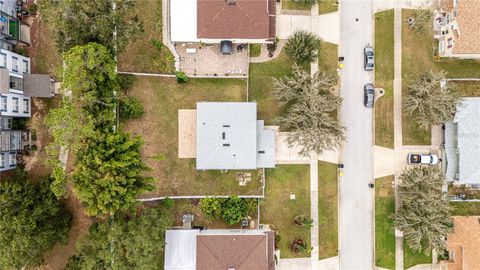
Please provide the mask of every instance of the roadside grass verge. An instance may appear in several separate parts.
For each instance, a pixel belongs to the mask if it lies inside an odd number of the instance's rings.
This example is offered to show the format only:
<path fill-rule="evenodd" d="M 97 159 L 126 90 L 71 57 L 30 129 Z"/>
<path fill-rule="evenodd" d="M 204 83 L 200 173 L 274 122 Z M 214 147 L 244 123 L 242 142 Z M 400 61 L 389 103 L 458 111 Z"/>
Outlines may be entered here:
<path fill-rule="evenodd" d="M 338 45 L 331 43 L 323 41 L 321 41 L 320 46 L 318 57 L 319 70 L 325 70 L 331 73 L 335 73 L 337 72 L 338 62 Z"/>
<path fill-rule="evenodd" d="M 392 186 L 393 176 L 389 176 L 377 179 L 376 178 L 375 185 L 375 248 L 376 266 L 388 269 L 395 269 L 395 237 L 393 219 L 392 215 L 394 214 L 395 210 L 394 190 Z"/>
<path fill-rule="evenodd" d="M 261 195 L 261 189 L 260 174 L 256 171 L 251 171 L 253 179 L 244 186 L 240 186 L 234 175 L 240 171 L 231 170 L 227 172 L 216 170 L 196 171 L 195 159 L 178 159 L 178 109 L 196 109 L 196 102 L 207 101 L 244 101 L 246 97 L 246 81 L 237 79 L 191 79 L 185 84 L 178 84 L 174 78 L 142 77 L 137 77 L 128 95 L 136 97 L 144 106 L 144 117 L 126 122 L 123 128 L 135 135 L 140 135 L 143 139 L 142 155 L 145 162 L 151 169 L 148 174 L 156 180 L 156 190 L 143 196 L 143 197 L 185 195 Z"/>
<path fill-rule="evenodd" d="M 389 148 L 394 148 L 394 104 L 393 91 L 394 69 L 394 14 L 393 9 L 374 14 L 376 21 L 375 26 L 375 65 L 375 87 L 383 88 L 385 93 L 384 95 L 378 99 L 375 105 L 375 144 L 381 146 Z"/>
<path fill-rule="evenodd" d="M 320 0 L 319 3 L 319 15 L 338 11 L 338 4 L 339 0 Z"/>
<path fill-rule="evenodd" d="M 434 55 L 436 49 L 435 42 L 430 33 L 417 33 L 405 23 L 406 19 L 414 15 L 414 10 L 402 10 L 402 20 L 404 23 L 402 29 L 402 93 L 405 97 L 408 93 L 408 86 L 411 81 L 430 69 L 437 72 L 441 70 L 446 70 L 448 78 L 472 78 L 470 77 L 480 78 L 480 61 L 456 59 L 455 58 L 435 60 Z M 414 120 L 414 118 L 403 112 L 403 143 L 406 145 L 429 145 L 431 141 L 430 129 L 426 130 L 422 129 Z"/>
<path fill-rule="evenodd" d="M 145 0 L 141 1 L 134 1 L 135 8 L 135 13 L 142 22 L 144 28 L 144 32 L 130 42 L 123 52 L 118 57 L 118 69 L 121 71 L 138 72 L 155 73 L 173 73 L 174 69 L 174 57 L 168 48 L 162 44 L 162 0 Z"/>
<path fill-rule="evenodd" d="M 332 257 L 338 255 L 338 188 L 337 169 L 337 165 L 335 164 L 323 162 L 319 162 L 318 167 L 319 179 L 318 184 L 319 188 L 318 201 L 319 214 L 318 218 L 319 226 L 318 230 L 319 240 L 319 257 L 320 259 Z"/>
<path fill-rule="evenodd" d="M 310 227 L 295 225 L 294 222 L 295 217 L 301 215 L 310 215 L 310 180 L 309 165 L 296 165 L 279 165 L 274 169 L 266 169 L 266 176 L 265 200 L 260 202 L 261 224 L 271 224 L 276 231 L 279 237 L 278 246 L 281 258 L 309 257 L 310 255 L 302 252 L 296 253 L 292 252 L 289 248 L 290 242 L 296 238 L 303 239 L 308 247 L 310 244 Z M 295 200 L 291 200 L 290 195 L 295 193 Z"/>

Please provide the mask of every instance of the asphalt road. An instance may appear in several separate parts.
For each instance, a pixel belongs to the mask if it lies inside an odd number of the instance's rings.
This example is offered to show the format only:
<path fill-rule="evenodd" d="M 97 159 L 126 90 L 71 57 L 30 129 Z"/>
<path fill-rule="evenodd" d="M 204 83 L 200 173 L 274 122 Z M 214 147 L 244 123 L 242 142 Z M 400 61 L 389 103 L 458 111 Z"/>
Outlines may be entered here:
<path fill-rule="evenodd" d="M 344 164 L 343 175 L 340 179 L 340 229 L 339 233 L 340 241 L 340 269 L 351 269 L 368 270 L 374 268 L 374 231 L 373 223 L 374 197 L 373 190 L 368 187 L 368 183 L 373 182 L 373 158 L 372 109 L 364 107 L 363 100 L 363 86 L 373 80 L 373 73 L 364 71 L 363 64 L 363 49 L 368 44 L 372 44 L 373 32 L 373 0 L 342 0 L 340 14 L 341 18 L 340 55 L 344 57 L 344 68 L 340 71 L 341 81 L 341 95 L 343 99 L 343 104 L 341 110 L 341 120 L 347 128 L 346 135 L 346 141 L 342 148 L 340 162 Z"/>

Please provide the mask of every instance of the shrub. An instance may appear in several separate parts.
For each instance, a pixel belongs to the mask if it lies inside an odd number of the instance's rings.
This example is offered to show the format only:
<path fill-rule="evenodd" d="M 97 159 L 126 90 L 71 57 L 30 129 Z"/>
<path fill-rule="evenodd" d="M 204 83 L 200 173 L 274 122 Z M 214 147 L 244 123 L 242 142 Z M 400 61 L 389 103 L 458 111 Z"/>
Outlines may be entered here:
<path fill-rule="evenodd" d="M 151 42 L 154 48 L 156 48 L 159 52 L 163 47 L 164 46 L 162 42 L 158 40 L 151 40 Z"/>
<path fill-rule="evenodd" d="M 315 61 L 318 56 L 317 50 L 318 51 L 320 45 L 320 41 L 318 37 L 312 33 L 302 30 L 300 30 L 295 32 L 289 37 L 285 46 L 285 50 L 287 54 L 295 63 L 299 64 L 303 64 Z"/>
<path fill-rule="evenodd" d="M 119 107 L 119 111 L 120 119 L 123 120 L 133 119 L 142 117 L 144 114 L 143 106 L 141 102 L 136 99 L 136 98 L 128 96 L 123 96 L 120 100 Z"/>
<path fill-rule="evenodd" d="M 174 207 L 175 203 L 176 202 L 172 199 L 167 197 L 167 199 L 166 197 L 163 201 L 163 206 L 167 209 L 172 209 Z"/>
<path fill-rule="evenodd" d="M 212 220 L 217 218 L 221 216 L 222 210 L 222 203 L 224 199 L 218 198 L 210 198 L 209 197 L 201 199 L 200 206 L 200 208 L 205 217 Z"/>
<path fill-rule="evenodd" d="M 124 74 L 118 74 L 116 78 L 116 79 L 121 90 L 125 92 L 126 91 L 130 89 L 133 85 L 135 81 L 136 77 L 132 75 Z"/>
<path fill-rule="evenodd" d="M 176 73 L 176 78 L 178 83 L 184 83 L 188 82 L 188 78 L 184 72 L 183 71 L 179 71 L 177 72 Z"/>
<path fill-rule="evenodd" d="M 241 220 L 247 216 L 249 212 L 249 208 L 247 204 L 245 199 L 240 198 L 236 196 L 233 196 L 224 201 L 222 205 L 222 217 L 227 224 L 229 225 L 233 225 L 240 222 Z"/>

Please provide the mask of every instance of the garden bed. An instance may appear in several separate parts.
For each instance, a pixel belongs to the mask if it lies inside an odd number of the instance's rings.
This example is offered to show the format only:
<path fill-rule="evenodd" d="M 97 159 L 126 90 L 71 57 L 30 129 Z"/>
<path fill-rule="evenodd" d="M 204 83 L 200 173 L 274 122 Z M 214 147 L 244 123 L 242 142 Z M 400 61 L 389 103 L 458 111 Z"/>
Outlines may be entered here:
<path fill-rule="evenodd" d="M 142 118 L 128 121 L 124 128 L 133 134 L 143 137 L 144 143 L 142 153 L 145 163 L 152 169 L 148 174 L 155 179 L 156 190 L 145 195 L 144 197 L 171 196 L 180 195 L 262 195 L 261 174 L 256 170 L 250 172 L 253 179 L 244 186 L 240 186 L 234 175 L 240 171 L 231 170 L 226 172 L 218 170 L 212 170 L 200 171 L 196 170 L 195 159 L 178 159 L 178 109 L 196 109 L 196 102 L 207 101 L 244 101 L 246 97 L 246 80 L 230 79 L 191 79 L 187 84 L 178 84 L 175 79 L 151 77 L 137 77 L 136 81 L 128 94 L 135 97 L 142 102 L 145 113 Z"/>
<path fill-rule="evenodd" d="M 276 230 L 277 236 L 277 246 L 280 250 L 280 258 L 309 257 L 310 254 L 303 252 L 296 253 L 291 251 L 289 247 L 291 243 L 294 239 L 302 239 L 308 247 L 310 244 L 310 228 L 307 226 L 294 225 L 294 221 L 296 216 L 308 216 L 310 213 L 310 194 L 309 165 L 277 165 L 276 169 L 267 169 L 266 175 L 265 200 L 261 202 L 260 207 L 261 218 L 260 222 L 263 224 L 270 224 L 272 228 Z M 295 199 L 291 200 L 291 194 L 295 194 Z"/>

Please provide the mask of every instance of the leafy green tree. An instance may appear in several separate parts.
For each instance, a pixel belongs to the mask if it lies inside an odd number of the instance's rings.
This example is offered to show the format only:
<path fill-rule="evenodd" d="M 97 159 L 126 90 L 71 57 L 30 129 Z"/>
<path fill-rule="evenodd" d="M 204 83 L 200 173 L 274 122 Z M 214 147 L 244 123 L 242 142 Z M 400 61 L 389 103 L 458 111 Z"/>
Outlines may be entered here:
<path fill-rule="evenodd" d="M 395 216 L 395 227 L 402 231 L 409 247 L 414 251 L 419 253 L 423 251 L 426 255 L 430 254 L 433 248 L 439 251 L 445 250 L 446 246 L 445 238 L 452 228 L 452 221 L 450 217 L 450 212 L 451 208 L 445 194 L 442 191 L 442 186 L 445 180 L 443 175 L 438 168 L 431 166 L 419 166 L 404 170 L 400 177 L 401 181 L 397 188 L 397 192 L 400 194 L 402 203 Z"/>
<path fill-rule="evenodd" d="M 62 55 L 65 63 L 62 88 L 71 92 L 72 103 L 77 104 L 83 109 L 95 117 L 93 119 L 97 128 L 104 129 L 108 129 L 112 127 L 115 121 L 115 117 L 114 108 L 117 102 L 117 98 L 116 94 L 119 90 L 119 81 L 116 77 L 116 63 L 111 54 L 104 46 L 94 43 L 89 43 L 83 46 L 78 46 L 74 47 Z"/>
<path fill-rule="evenodd" d="M 132 210 L 137 202 L 137 196 L 145 191 L 154 189 L 150 184 L 154 179 L 142 175 L 148 169 L 142 161 L 140 153 L 140 148 L 142 144 L 142 140 L 138 137 L 131 138 L 127 133 L 119 132 L 112 134 L 98 134 L 97 137 L 90 139 L 85 147 L 79 150 L 77 154 L 76 167 L 72 176 L 74 184 L 74 190 L 79 198 L 86 206 L 86 213 L 92 216 L 103 214 L 113 214 L 118 211 L 125 210 Z"/>
<path fill-rule="evenodd" d="M 125 120 L 139 118 L 143 116 L 144 114 L 143 106 L 141 102 L 137 99 L 135 97 L 127 96 L 123 96 L 120 98 L 119 107 L 119 113 L 120 119 Z"/>
<path fill-rule="evenodd" d="M 317 72 L 313 77 L 307 72 L 295 65 L 292 76 L 279 79 L 274 79 L 274 95 L 286 112 L 275 120 L 282 129 L 289 131 L 288 142 L 290 146 L 301 145 L 300 155 L 309 156 L 315 153 L 319 155 L 326 150 L 336 150 L 344 138 L 344 128 L 337 119 L 336 113 L 341 103 L 341 98 L 332 93 L 337 84 L 337 80 L 335 76 L 324 71 Z"/>
<path fill-rule="evenodd" d="M 106 46 L 112 53 L 117 52 L 121 52 L 129 41 L 137 37 L 139 33 L 143 32 L 143 27 L 141 22 L 134 13 L 134 7 L 135 1 L 127 0 L 102 0 L 88 1 L 66 0 L 40 0 L 40 10 L 42 17 L 47 23 L 53 32 L 60 51 L 66 51 L 75 46 L 95 42 Z M 114 36 L 114 30 L 116 30 L 116 36 Z M 112 7 L 115 3 L 115 9 Z"/>
<path fill-rule="evenodd" d="M 49 189 L 49 183 L 45 180 L 37 184 L 30 183 L 26 178 L 25 173 L 19 172 L 8 181 L 0 183 L 0 269 L 17 269 L 30 268 L 39 265 L 43 260 L 43 256 L 44 252 L 52 248 L 57 241 L 64 242 L 67 240 L 71 218 L 68 213 L 63 210 L 55 196 Z"/>
<path fill-rule="evenodd" d="M 236 196 L 231 196 L 231 197 L 223 201 L 222 206 L 222 211 L 221 215 L 224 221 L 229 225 L 233 225 L 240 222 L 243 218 L 247 217 L 249 212 L 249 208 L 247 204 L 246 199 L 240 198 Z"/>
<path fill-rule="evenodd" d="M 287 40 L 285 47 L 285 51 L 289 57 L 297 64 L 302 64 L 309 63 L 315 61 L 318 57 L 318 51 L 320 48 L 320 40 L 317 36 L 312 33 L 302 30 L 298 30 L 291 35 Z"/>
<path fill-rule="evenodd" d="M 409 115 L 414 117 L 421 127 L 427 129 L 432 125 L 440 125 L 450 120 L 452 120 L 455 114 L 457 105 L 461 102 L 461 97 L 455 86 L 451 84 L 445 84 L 442 88 L 441 83 L 446 79 L 446 73 L 444 72 L 435 73 L 431 70 L 423 74 L 416 80 L 412 81 L 408 89 L 408 94 L 404 100 L 403 105 L 405 110 Z"/>
<path fill-rule="evenodd" d="M 138 270 L 162 269 L 163 265 L 159 259 L 164 253 L 165 229 L 173 225 L 173 219 L 171 213 L 161 208 L 149 208 L 144 210 L 140 216 L 133 218 L 117 217 L 109 221 L 92 225 L 88 234 L 81 238 L 76 247 L 76 254 L 69 261 L 66 269 L 70 270 L 111 269 L 140 269 Z"/>

